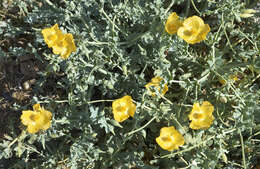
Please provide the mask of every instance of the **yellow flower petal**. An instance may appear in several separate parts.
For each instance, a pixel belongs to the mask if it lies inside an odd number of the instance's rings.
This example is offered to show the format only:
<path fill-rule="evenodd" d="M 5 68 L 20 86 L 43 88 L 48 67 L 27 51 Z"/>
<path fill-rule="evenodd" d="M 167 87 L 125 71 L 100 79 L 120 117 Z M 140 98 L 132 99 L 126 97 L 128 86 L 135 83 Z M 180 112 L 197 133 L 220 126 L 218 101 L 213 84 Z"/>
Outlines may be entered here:
<path fill-rule="evenodd" d="M 199 29 L 199 35 L 197 35 L 201 37 L 197 38 L 201 40 L 199 41 L 205 40 L 207 35 L 210 31 L 210 28 L 208 24 L 204 24 L 204 26 L 201 26 L 201 29 Z"/>
<path fill-rule="evenodd" d="M 50 128 L 51 124 L 51 121 L 50 120 L 46 120 L 44 124 L 42 124 L 41 129 L 44 130 L 48 130 L 46 129 Z"/>
<path fill-rule="evenodd" d="M 192 16 L 184 20 L 183 25 L 178 29 L 177 34 L 177 35 L 183 39 L 188 43 L 193 44 L 201 42 L 201 41 L 206 39 L 206 35 L 210 32 L 210 28 L 208 24 L 204 24 L 204 22 L 200 17 L 196 16 Z"/>
<path fill-rule="evenodd" d="M 204 101 L 201 106 L 201 111 L 203 112 L 211 115 L 214 110 L 214 108 L 210 102 L 206 101 Z"/>
<path fill-rule="evenodd" d="M 65 40 L 67 44 L 66 46 L 68 46 L 72 52 L 75 52 L 76 51 L 76 47 L 74 42 L 73 35 L 69 33 L 67 34 L 65 34 Z"/>
<path fill-rule="evenodd" d="M 63 34 L 61 30 L 58 28 L 58 24 L 55 24 L 54 26 L 50 28 L 46 28 L 42 30 L 42 34 L 44 38 L 44 40 L 48 46 L 53 48 L 53 53 L 56 54 L 60 54 L 63 59 L 67 59 L 71 53 L 76 51 L 76 47 L 74 42 L 73 35 L 69 33 L 67 34 Z"/>
<path fill-rule="evenodd" d="M 27 125 L 33 122 L 30 117 L 34 114 L 34 111 L 29 110 L 27 111 L 22 111 L 22 113 L 21 118 L 20 118 L 22 123 L 25 125 Z"/>
<path fill-rule="evenodd" d="M 214 110 L 214 106 L 209 102 L 208 101 L 204 101 L 200 107 L 200 105 L 199 103 L 195 103 L 193 104 L 193 108 L 191 112 L 188 116 L 191 121 L 190 126 L 190 128 L 195 129 L 205 129 L 209 128 L 212 123 L 213 123 L 214 117 L 212 114 Z"/>
<path fill-rule="evenodd" d="M 152 91 L 154 90 L 152 89 L 159 90 L 157 91 L 163 95 L 168 91 L 168 88 L 167 84 L 165 84 L 163 90 L 161 90 L 160 86 L 160 82 L 164 79 L 160 77 L 158 76 L 153 78 L 150 80 L 152 81 L 145 85 L 145 86 L 148 91 L 150 95 L 155 96 L 156 96 L 156 92 Z"/>
<path fill-rule="evenodd" d="M 40 104 L 34 104 L 33 106 L 33 110 L 36 111 L 41 111 L 41 109 Z"/>
<path fill-rule="evenodd" d="M 52 115 L 51 112 L 48 111 L 41 107 L 40 108 L 40 104 L 35 104 L 33 107 L 33 111 L 30 110 L 26 111 L 22 111 L 21 120 L 24 125 L 27 126 L 27 130 L 28 132 L 33 134 L 39 131 L 40 130 L 46 130 L 50 127 L 51 123 L 51 119 Z"/>
<path fill-rule="evenodd" d="M 123 97 L 114 101 L 113 100 L 112 107 L 113 111 L 114 119 L 119 122 L 122 122 L 129 118 L 129 116 L 133 117 L 135 113 L 136 109 L 136 105 L 132 102 L 132 97 L 127 95 Z"/>
<path fill-rule="evenodd" d="M 183 136 L 172 126 L 170 127 L 165 127 L 161 128 L 160 132 L 160 136 L 156 138 L 156 141 L 159 146 L 163 149 L 166 150 L 171 151 L 179 149 L 179 145 L 180 146 L 184 145 L 184 141 L 185 143 Z"/>
<path fill-rule="evenodd" d="M 65 34 L 62 40 L 61 38 L 60 41 L 56 43 L 53 47 L 53 53 L 56 54 L 60 54 L 63 59 L 67 59 L 71 53 L 76 51 L 76 48 L 72 34 Z"/>
<path fill-rule="evenodd" d="M 168 91 L 168 87 L 167 84 L 165 84 L 163 89 L 162 94 L 163 95 Z"/>
<path fill-rule="evenodd" d="M 153 83 L 158 84 L 164 79 L 158 76 L 157 76 L 151 79 L 152 84 Z"/>
<path fill-rule="evenodd" d="M 52 116 L 52 113 L 51 112 L 46 110 L 43 108 L 42 107 L 42 112 L 46 118 L 46 119 L 51 120 Z"/>
<path fill-rule="evenodd" d="M 166 22 L 165 27 L 166 32 L 168 32 L 170 34 L 175 34 L 179 28 L 180 27 L 182 26 L 182 22 L 180 19 L 179 21 L 179 17 L 174 11 L 168 18 Z"/>
<path fill-rule="evenodd" d="M 29 133 L 34 134 L 39 131 L 39 129 L 38 124 L 37 126 L 35 122 L 34 124 L 32 124 L 28 125 L 27 130 Z"/>
<path fill-rule="evenodd" d="M 45 43 L 47 44 L 49 48 L 56 44 L 59 39 L 61 39 L 63 35 L 62 31 L 58 28 L 58 24 L 55 24 L 54 26 L 50 28 L 46 28 L 42 30 L 42 34 L 44 38 Z"/>
<path fill-rule="evenodd" d="M 53 53 L 58 55 L 62 53 L 65 53 L 63 52 L 68 50 L 67 49 L 63 44 L 63 40 L 60 41 L 58 41 L 53 47 L 52 45 L 53 51 Z"/>

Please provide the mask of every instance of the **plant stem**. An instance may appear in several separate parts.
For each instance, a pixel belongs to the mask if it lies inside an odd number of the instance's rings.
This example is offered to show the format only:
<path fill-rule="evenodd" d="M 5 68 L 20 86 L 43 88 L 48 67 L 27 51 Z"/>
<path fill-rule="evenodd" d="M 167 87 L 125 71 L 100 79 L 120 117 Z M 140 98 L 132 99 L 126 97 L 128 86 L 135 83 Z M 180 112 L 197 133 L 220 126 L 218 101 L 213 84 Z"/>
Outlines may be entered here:
<path fill-rule="evenodd" d="M 194 1 L 192 0 L 191 1 L 191 2 L 195 10 L 195 11 L 199 13 L 200 16 L 201 14 L 200 12 L 195 5 Z"/>
<path fill-rule="evenodd" d="M 173 6 L 174 2 L 173 0 L 170 5 L 168 7 L 165 12 L 166 15 L 172 6 Z"/>
<path fill-rule="evenodd" d="M 200 144 L 197 144 L 188 148 L 181 151 L 179 151 L 175 153 L 173 153 L 159 157 L 160 158 L 164 158 L 169 157 L 167 158 L 174 157 L 176 155 L 186 152 L 187 152 L 195 148 L 200 146 L 201 145 L 214 138 L 216 136 L 212 136 L 210 137 L 204 141 L 199 143 Z"/>
<path fill-rule="evenodd" d="M 156 116 L 155 116 L 143 126 L 136 130 L 130 132 L 125 135 L 129 136 L 139 131 L 140 131 L 146 127 L 153 121 L 156 119 Z"/>
<path fill-rule="evenodd" d="M 190 8 L 190 1 L 192 0 L 188 0 L 186 7 L 185 16 L 186 17 L 188 17 L 189 12 Z"/>
<path fill-rule="evenodd" d="M 242 152 L 243 166 L 244 169 L 247 169 L 245 157 L 245 153 L 244 146 L 243 137 L 239 128 L 240 141 L 241 139 Z"/>
<path fill-rule="evenodd" d="M 113 102 L 115 100 L 96 100 L 87 102 L 89 104 L 103 102 Z"/>
<path fill-rule="evenodd" d="M 220 136 L 218 135 L 214 135 L 210 137 L 204 141 L 201 142 L 195 145 L 183 150 L 179 151 L 175 153 L 170 153 L 170 154 L 159 157 L 156 158 L 169 158 L 174 157 L 174 156 L 182 153 L 187 152 L 193 149 L 198 147 L 203 144 L 216 137 L 216 136 Z M 220 135 L 224 135 L 230 133 L 231 133 L 237 129 L 230 129 L 232 130 L 225 131 Z"/>

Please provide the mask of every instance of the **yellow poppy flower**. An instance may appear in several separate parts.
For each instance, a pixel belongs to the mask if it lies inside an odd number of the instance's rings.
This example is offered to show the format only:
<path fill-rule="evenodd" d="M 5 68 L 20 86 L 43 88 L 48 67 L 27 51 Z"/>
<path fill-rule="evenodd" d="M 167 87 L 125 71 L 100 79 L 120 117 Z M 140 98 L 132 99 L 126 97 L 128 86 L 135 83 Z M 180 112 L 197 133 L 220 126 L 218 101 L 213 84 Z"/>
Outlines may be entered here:
<path fill-rule="evenodd" d="M 184 145 L 184 137 L 172 126 L 170 127 L 165 127 L 161 128 L 160 132 L 160 136 L 156 138 L 156 141 L 159 146 L 163 149 L 166 150 L 171 151 L 179 149 L 179 145 L 180 146 Z"/>
<path fill-rule="evenodd" d="M 65 34 L 64 37 L 53 46 L 52 45 L 53 51 L 53 53 L 56 54 L 60 54 L 63 59 L 67 59 L 71 53 L 76 51 L 76 47 L 74 42 L 73 35 L 69 33 L 70 34 Z"/>
<path fill-rule="evenodd" d="M 27 130 L 28 132 L 33 134 L 39 131 L 40 130 L 46 130 L 50 127 L 51 123 L 52 113 L 48 111 L 41 107 L 40 108 L 40 104 L 35 104 L 33 107 L 33 112 L 32 110 L 22 111 L 21 120 L 22 123 L 26 126 L 27 126 Z"/>
<path fill-rule="evenodd" d="M 204 101 L 201 106 L 199 103 L 194 103 L 193 106 L 192 110 L 189 115 L 189 120 L 191 120 L 190 127 L 192 129 L 205 129 L 209 128 L 212 123 L 214 119 L 214 118 L 213 114 L 212 114 L 214 110 L 214 106 L 209 102 L 208 101 Z"/>
<path fill-rule="evenodd" d="M 198 43 L 206 39 L 206 35 L 210 32 L 210 28 L 208 24 L 204 24 L 204 22 L 200 17 L 196 16 L 192 16 L 184 20 L 183 25 L 178 29 L 177 34 L 180 37 L 186 41 L 187 43 L 192 44 Z"/>
<path fill-rule="evenodd" d="M 182 25 L 183 21 L 179 20 L 179 17 L 174 11 L 168 18 L 166 22 L 165 27 L 166 32 L 168 32 L 170 34 L 175 34 L 177 31 Z"/>
<path fill-rule="evenodd" d="M 43 36 L 45 41 L 48 46 L 53 48 L 53 53 L 56 54 L 60 54 L 63 59 L 67 59 L 71 53 L 76 51 L 76 47 L 74 42 L 73 35 L 69 33 L 67 34 L 63 34 L 61 30 L 58 28 L 58 24 L 55 24 L 53 27 L 44 29 L 42 31 Z"/>
<path fill-rule="evenodd" d="M 163 90 L 161 90 L 160 86 L 160 82 L 164 79 L 158 76 L 157 76 L 153 78 L 152 79 L 150 83 L 149 81 L 149 83 L 145 85 L 146 89 L 149 91 L 150 95 L 155 96 L 156 96 L 156 92 L 153 92 L 152 89 L 153 88 L 156 90 L 158 90 L 160 94 L 161 93 L 163 95 L 168 91 L 168 87 L 167 84 L 165 84 Z"/>
<path fill-rule="evenodd" d="M 58 27 L 58 24 L 56 24 L 50 28 L 46 28 L 42 30 L 42 34 L 44 38 L 45 43 L 47 44 L 49 48 L 56 44 L 56 43 L 62 39 L 63 39 L 63 35 L 64 36 L 62 32 Z"/>
<path fill-rule="evenodd" d="M 132 97 L 127 95 L 123 97 L 114 101 L 113 100 L 112 107 L 113 111 L 114 119 L 119 122 L 122 122 L 127 119 L 131 116 L 132 118 L 134 115 L 136 110 L 136 106 L 132 101 Z"/>

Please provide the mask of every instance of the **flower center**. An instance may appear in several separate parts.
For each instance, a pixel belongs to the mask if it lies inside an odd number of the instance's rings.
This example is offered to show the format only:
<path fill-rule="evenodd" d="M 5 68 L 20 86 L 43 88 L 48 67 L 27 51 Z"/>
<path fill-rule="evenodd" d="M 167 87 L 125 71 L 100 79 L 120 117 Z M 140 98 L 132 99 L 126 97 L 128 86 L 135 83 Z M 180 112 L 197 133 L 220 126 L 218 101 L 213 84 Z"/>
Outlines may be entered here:
<path fill-rule="evenodd" d="M 115 109 L 119 112 L 121 112 L 125 111 L 126 107 L 125 109 L 125 106 L 119 106 Z"/>
<path fill-rule="evenodd" d="M 170 142 L 171 141 L 170 137 L 165 137 L 165 136 L 161 138 L 162 140 L 162 141 L 166 142 Z"/>
<path fill-rule="evenodd" d="M 200 113 L 194 113 L 193 116 L 194 119 L 200 119 L 204 116 Z"/>
<path fill-rule="evenodd" d="M 37 116 L 33 114 L 32 115 L 31 114 L 29 118 L 31 119 L 29 120 L 35 121 L 37 117 L 35 117 Z"/>
<path fill-rule="evenodd" d="M 185 34 L 183 35 L 190 36 L 192 35 L 192 31 L 186 30 L 183 32 Z"/>

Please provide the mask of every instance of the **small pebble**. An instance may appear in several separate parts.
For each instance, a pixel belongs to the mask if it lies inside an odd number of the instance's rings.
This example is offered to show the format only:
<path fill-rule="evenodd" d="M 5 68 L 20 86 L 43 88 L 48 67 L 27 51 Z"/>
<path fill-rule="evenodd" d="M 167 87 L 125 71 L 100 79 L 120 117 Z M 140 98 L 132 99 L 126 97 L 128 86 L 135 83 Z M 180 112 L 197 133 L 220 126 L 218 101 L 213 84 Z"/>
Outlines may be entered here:
<path fill-rule="evenodd" d="M 29 90 L 30 88 L 30 83 L 27 81 L 26 80 L 23 84 L 23 88 L 26 90 Z"/>
<path fill-rule="evenodd" d="M 222 97 L 221 95 L 220 100 L 222 103 L 227 103 L 227 98 L 223 96 Z"/>

